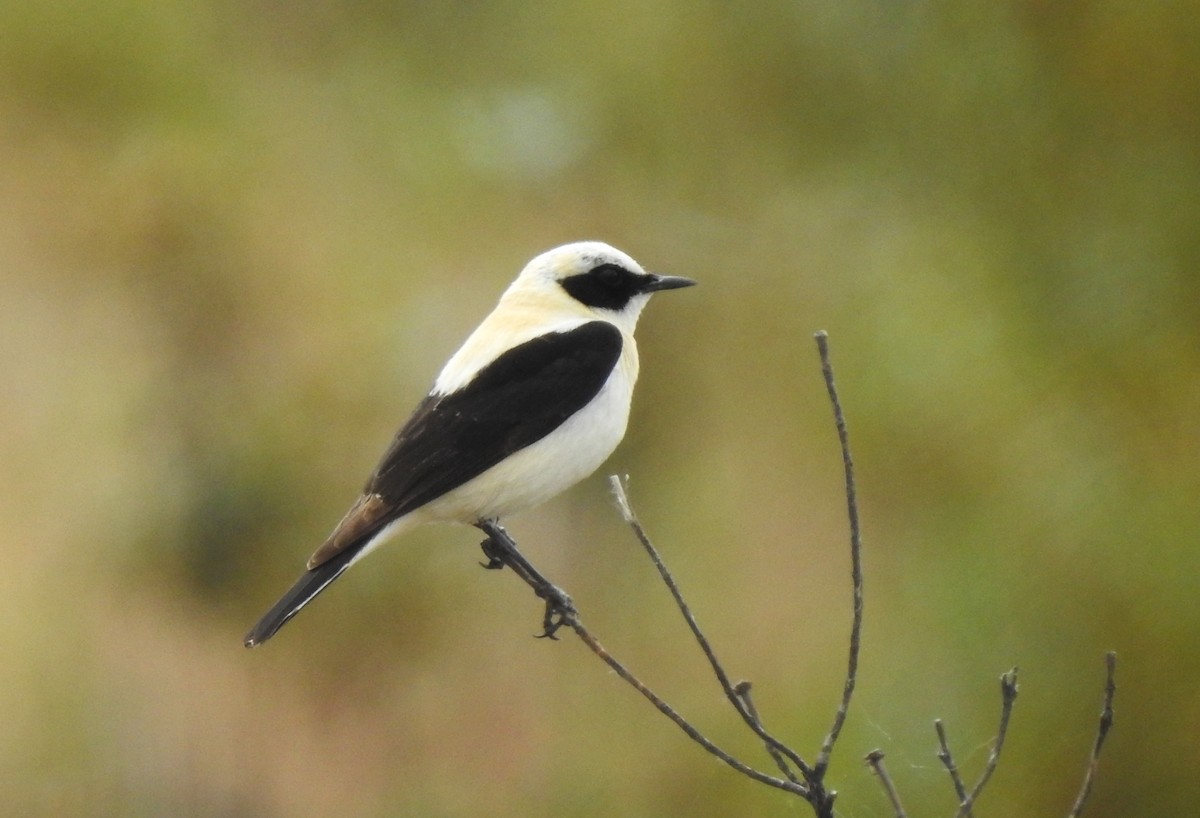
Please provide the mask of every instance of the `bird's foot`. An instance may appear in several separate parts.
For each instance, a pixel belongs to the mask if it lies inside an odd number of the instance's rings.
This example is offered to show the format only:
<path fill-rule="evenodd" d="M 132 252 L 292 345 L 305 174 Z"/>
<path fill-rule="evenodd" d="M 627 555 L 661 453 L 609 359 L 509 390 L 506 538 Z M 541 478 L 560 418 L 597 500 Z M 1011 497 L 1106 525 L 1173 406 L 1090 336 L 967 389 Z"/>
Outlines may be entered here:
<path fill-rule="evenodd" d="M 578 613 L 569 595 L 549 581 L 522 555 L 507 532 L 495 520 L 485 520 L 475 524 L 489 536 L 481 542 L 481 548 L 488 562 L 480 563 L 483 568 L 495 570 L 507 566 L 532 588 L 537 596 L 546 602 L 542 625 L 544 630 L 537 638 L 557 639 L 556 632 L 565 625 L 572 626 L 578 621 Z"/>
<path fill-rule="evenodd" d="M 570 596 L 553 584 L 548 583 L 543 587 L 534 589 L 538 596 L 544 599 L 546 604 L 543 619 L 543 633 L 535 637 L 557 640 L 556 632 L 563 626 L 573 626 L 578 620 L 578 613 Z"/>
<path fill-rule="evenodd" d="M 490 535 L 479 544 L 487 561 L 479 563 L 483 568 L 491 570 L 498 570 L 503 568 L 506 564 L 504 557 L 505 551 L 491 535 Z"/>

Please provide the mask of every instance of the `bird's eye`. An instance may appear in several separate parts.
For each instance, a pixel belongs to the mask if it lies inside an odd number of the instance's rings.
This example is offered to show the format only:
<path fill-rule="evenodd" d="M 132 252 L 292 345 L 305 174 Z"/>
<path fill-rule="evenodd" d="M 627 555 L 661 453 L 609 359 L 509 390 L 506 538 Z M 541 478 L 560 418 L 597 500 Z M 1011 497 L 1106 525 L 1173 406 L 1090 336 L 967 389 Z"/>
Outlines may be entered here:
<path fill-rule="evenodd" d="M 604 285 L 608 287 L 614 287 L 622 283 L 624 276 L 624 272 L 620 267 L 610 264 L 606 264 L 598 267 L 593 270 L 593 275 Z"/>

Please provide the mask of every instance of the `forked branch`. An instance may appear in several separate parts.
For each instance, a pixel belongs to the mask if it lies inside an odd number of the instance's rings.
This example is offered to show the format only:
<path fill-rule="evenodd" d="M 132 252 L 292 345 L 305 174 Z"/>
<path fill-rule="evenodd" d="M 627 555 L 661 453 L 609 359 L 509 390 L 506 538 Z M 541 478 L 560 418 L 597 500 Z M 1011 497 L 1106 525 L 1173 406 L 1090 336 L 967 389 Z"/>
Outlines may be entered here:
<path fill-rule="evenodd" d="M 777 755 L 784 757 L 796 767 L 810 785 L 818 784 L 820 779 L 809 765 L 794 751 L 767 732 L 754 709 L 747 704 L 749 686 L 745 681 L 738 684 L 746 692 L 745 696 L 738 692 L 696 620 L 677 583 L 631 508 L 624 483 L 621 479 L 614 475 L 610 477 L 610 483 L 623 517 L 630 526 L 655 566 L 702 650 L 727 698 L 746 723 L 765 743 L 773 758 Z"/>
<path fill-rule="evenodd" d="M 1017 674 L 1019 670 L 1015 667 L 1001 676 L 1002 708 L 997 734 L 984 769 L 974 788 L 960 804 L 955 818 L 962 818 L 970 814 L 972 806 L 992 776 L 998 764 L 1005 741 L 1014 703 L 1018 695 Z"/>
<path fill-rule="evenodd" d="M 784 778 L 776 778 L 745 764 L 717 746 L 608 652 L 584 626 L 570 596 L 544 578 L 520 552 L 509 534 L 495 521 L 480 521 L 477 525 L 489 536 L 482 545 L 490 567 L 508 566 L 546 602 L 542 635 L 553 638 L 560 627 L 569 627 L 601 659 L 697 743 L 730 766 L 757 781 L 799 795 L 811 805 L 817 818 L 832 818 L 835 794 L 822 783 L 835 745 L 845 721 L 856 682 L 863 608 L 861 541 L 853 465 L 845 421 L 833 378 L 826 333 L 820 332 L 815 335 L 842 451 L 851 535 L 851 557 L 853 588 L 853 610 L 847 675 L 831 729 L 826 736 L 815 765 L 807 763 L 799 753 L 767 731 L 750 696 L 750 682 L 733 683 L 692 612 L 677 583 L 633 511 L 624 481 L 616 476 L 609 478 L 619 509 L 659 573 L 707 660 L 729 702 L 750 729 L 761 739 Z"/>
<path fill-rule="evenodd" d="M 849 522 L 853 603 L 848 662 L 840 703 L 813 765 L 766 729 L 750 695 L 751 683 L 743 680 L 734 685 L 674 579 L 631 507 L 625 480 L 613 475 L 610 482 L 619 510 L 658 571 L 733 708 L 761 741 L 783 777 L 774 776 L 746 764 L 715 744 L 612 655 L 584 625 L 569 595 L 547 580 L 519 551 L 516 544 L 496 520 L 476 523 L 488 536 L 482 545 L 490 568 L 509 566 L 546 604 L 542 636 L 553 638 L 562 627 L 570 628 L 595 655 L 703 748 L 735 770 L 756 781 L 798 796 L 809 804 L 817 818 L 832 818 L 836 792 L 825 787 L 824 777 L 844 725 L 856 684 L 863 618 L 863 592 L 862 547 L 854 470 L 844 416 L 835 385 L 826 332 L 817 332 L 815 337 L 841 448 Z M 941 720 L 934 721 L 939 741 L 938 757 L 949 773 L 959 803 L 955 818 L 973 818 L 972 808 L 998 766 L 1017 693 L 1017 669 L 1001 675 L 1002 706 L 997 735 L 982 774 L 973 788 L 968 791 L 952 756 Z M 1110 653 L 1104 706 L 1082 787 L 1068 818 L 1078 818 L 1091 791 L 1102 748 L 1113 721 L 1115 654 Z M 906 818 L 898 791 L 883 763 L 883 752 L 875 749 L 865 759 L 879 779 L 898 818 Z"/>
<path fill-rule="evenodd" d="M 759 771 L 740 761 L 711 741 L 611 654 L 585 626 L 569 596 L 543 578 L 536 570 L 528 570 L 528 561 L 521 553 L 508 532 L 494 521 L 482 521 L 476 525 L 489 536 L 481 546 L 490 560 L 499 560 L 502 564 L 514 567 L 514 571 L 547 605 L 542 636 L 552 636 L 561 626 L 569 627 L 591 651 L 603 661 L 623 680 L 629 684 L 703 748 L 737 771 L 761 783 L 807 797 L 807 789 L 791 780 L 780 779 Z"/>
<path fill-rule="evenodd" d="M 1017 695 L 1017 668 L 1001 676 L 1002 696 L 1002 711 L 997 736 L 981 777 L 972 791 L 968 793 L 951 753 L 942 721 L 936 718 L 934 725 L 939 740 L 939 750 L 937 755 L 949 774 L 959 802 L 956 818 L 971 818 L 973 806 L 997 766 L 1007 731 L 1013 705 Z M 1116 688 L 1115 684 L 1116 654 L 1110 651 L 1106 655 L 1107 670 L 1104 699 L 1098 727 L 1081 789 L 1067 818 L 1079 818 L 1092 789 L 1102 749 L 1109 731 L 1113 724 L 1113 703 Z"/>
<path fill-rule="evenodd" d="M 967 802 L 968 797 L 964 782 L 955 763 L 949 747 L 945 730 L 941 719 L 935 719 L 934 724 L 939 742 L 939 749 L 937 756 L 946 768 L 950 776 L 960 805 Z M 965 818 L 973 818 L 969 803 L 967 809 L 964 814 Z"/>

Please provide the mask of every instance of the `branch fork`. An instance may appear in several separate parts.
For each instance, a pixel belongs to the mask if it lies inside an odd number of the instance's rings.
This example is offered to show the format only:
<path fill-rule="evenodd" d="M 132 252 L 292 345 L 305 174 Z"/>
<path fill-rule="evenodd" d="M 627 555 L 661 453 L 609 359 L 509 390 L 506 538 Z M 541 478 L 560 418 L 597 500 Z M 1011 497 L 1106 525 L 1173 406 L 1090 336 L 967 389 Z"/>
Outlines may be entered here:
<path fill-rule="evenodd" d="M 825 776 L 848 714 L 857 679 L 864 605 L 861 537 L 854 470 L 845 419 L 835 384 L 825 331 L 815 334 L 824 379 L 831 404 L 842 455 L 850 536 L 852 615 L 846 676 L 834 718 L 813 763 L 807 762 L 801 755 L 767 730 L 752 699 L 750 681 L 733 683 L 694 616 L 675 579 L 639 521 L 628 498 L 627 479 L 610 475 L 610 485 L 619 511 L 659 573 L 734 710 L 761 741 L 779 773 L 775 776 L 745 763 L 715 744 L 618 660 L 586 628 L 570 596 L 547 579 L 521 553 L 513 539 L 497 520 L 481 520 L 475 524 L 488 536 L 481 544 L 487 562 L 482 565 L 488 569 L 511 568 L 545 603 L 540 638 L 556 639 L 561 628 L 571 629 L 590 650 L 701 747 L 738 772 L 758 782 L 798 796 L 809 804 L 816 818 L 833 818 L 836 792 L 825 786 Z M 998 731 L 980 780 L 968 791 L 952 756 L 941 719 L 934 722 L 939 742 L 938 757 L 950 776 L 958 800 L 956 818 L 974 818 L 972 808 L 998 765 L 1018 691 L 1016 667 L 1001 676 L 1002 707 Z M 1082 787 L 1068 818 L 1078 818 L 1092 788 L 1101 750 L 1113 722 L 1115 654 L 1109 652 L 1105 702 Z M 897 818 L 907 818 L 898 792 L 883 763 L 884 752 L 874 749 L 864 759 L 880 782 Z"/>

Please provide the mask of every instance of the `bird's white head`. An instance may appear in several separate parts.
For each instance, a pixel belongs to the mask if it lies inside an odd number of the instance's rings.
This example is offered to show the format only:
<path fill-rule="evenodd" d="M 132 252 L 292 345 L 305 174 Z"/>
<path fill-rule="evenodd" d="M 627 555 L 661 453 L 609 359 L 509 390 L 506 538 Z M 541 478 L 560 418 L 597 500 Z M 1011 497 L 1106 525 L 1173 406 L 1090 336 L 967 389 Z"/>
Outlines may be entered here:
<path fill-rule="evenodd" d="M 612 322 L 631 333 L 642 310 L 654 292 L 690 286 L 696 282 L 686 278 L 648 273 L 631 257 L 610 245 L 596 241 L 584 241 L 561 246 L 545 252 L 531 260 L 506 292 L 505 299 L 524 299 L 549 300 L 560 303 L 574 312 L 585 311 Z"/>

